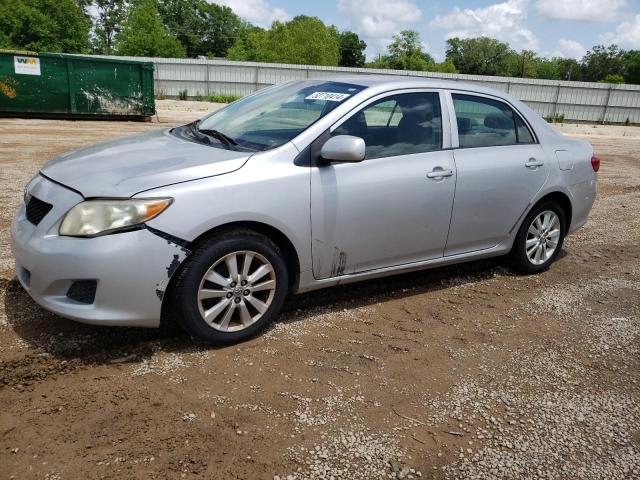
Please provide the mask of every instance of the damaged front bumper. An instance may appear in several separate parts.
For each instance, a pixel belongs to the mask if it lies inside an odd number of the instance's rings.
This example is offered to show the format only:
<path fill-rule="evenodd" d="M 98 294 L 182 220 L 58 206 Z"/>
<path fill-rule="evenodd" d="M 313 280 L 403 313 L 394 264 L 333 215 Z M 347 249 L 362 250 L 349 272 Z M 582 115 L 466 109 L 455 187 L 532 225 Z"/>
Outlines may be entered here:
<path fill-rule="evenodd" d="M 142 228 L 137 230 L 92 238 L 78 238 L 59 236 L 57 232 L 62 218 L 71 207 L 83 200 L 82 196 L 42 177 L 30 185 L 30 195 L 54 206 L 36 226 L 27 219 L 25 205 L 21 206 L 11 226 L 11 241 L 18 279 L 32 298 L 43 307 L 67 318 L 89 324 L 148 327 L 159 327 L 163 295 L 171 276 L 189 253 L 188 248 L 181 242 L 152 229 Z"/>

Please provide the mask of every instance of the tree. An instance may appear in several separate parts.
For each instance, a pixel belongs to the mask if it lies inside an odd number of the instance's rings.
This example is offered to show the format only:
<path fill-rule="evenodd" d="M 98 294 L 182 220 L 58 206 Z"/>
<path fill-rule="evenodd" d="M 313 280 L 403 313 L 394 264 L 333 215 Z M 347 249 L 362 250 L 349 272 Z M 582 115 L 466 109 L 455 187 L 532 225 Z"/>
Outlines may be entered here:
<path fill-rule="evenodd" d="M 13 0 L 0 2 L 0 48 L 4 48 L 56 52 L 83 53 L 88 52 L 90 24 L 82 10 L 74 0 Z"/>
<path fill-rule="evenodd" d="M 236 40 L 233 46 L 227 51 L 227 59 L 233 60 L 250 61 L 263 61 L 264 55 L 264 49 L 263 45 L 267 40 L 267 34 L 263 28 L 252 26 L 247 29 L 247 30 L 243 36 Z"/>
<path fill-rule="evenodd" d="M 75 0 L 75 2 L 80 8 L 82 10 L 88 15 L 90 14 L 88 12 L 93 3 L 93 0 Z"/>
<path fill-rule="evenodd" d="M 568 81 L 577 81 L 582 79 L 582 69 L 580 64 L 577 60 L 573 59 L 561 58 L 554 58 L 553 60 L 557 66 L 558 74 L 558 79 Z"/>
<path fill-rule="evenodd" d="M 228 58 L 234 60 L 241 60 L 318 65 L 337 66 L 340 58 L 339 39 L 334 28 L 326 26 L 318 17 L 298 16 L 287 22 L 274 22 L 269 30 L 250 29 L 244 38 L 239 39 L 229 51 Z"/>
<path fill-rule="evenodd" d="M 451 61 L 436 63 L 431 55 L 424 51 L 420 39 L 418 32 L 406 30 L 393 37 L 392 43 L 387 46 L 387 55 L 380 55 L 374 60 L 366 65 L 368 68 L 425 71 L 444 73 L 459 73 Z"/>
<path fill-rule="evenodd" d="M 603 45 L 596 45 L 582 58 L 582 69 L 585 80 L 590 81 L 598 81 L 610 74 L 616 74 L 623 75 L 624 69 L 625 52 L 616 45 L 611 45 L 607 47 Z"/>
<path fill-rule="evenodd" d="M 420 41 L 420 37 L 418 32 L 410 30 L 405 30 L 393 37 L 393 42 L 387 46 L 387 54 L 379 57 L 366 66 L 373 68 L 405 70 L 426 71 L 435 64 L 434 60 L 428 53 L 424 52 Z"/>
<path fill-rule="evenodd" d="M 447 40 L 446 59 L 454 64 L 457 70 L 461 73 L 467 74 L 486 75 L 509 76 L 512 72 L 514 65 L 513 61 L 515 52 L 507 44 L 491 38 L 485 37 L 466 39 L 462 39 L 455 37 Z"/>
<path fill-rule="evenodd" d="M 537 66 L 540 60 L 535 52 L 530 50 L 523 50 L 519 53 L 512 53 L 510 56 L 512 60 L 511 69 L 499 73 L 502 75 L 516 76 L 522 78 L 536 78 Z"/>
<path fill-rule="evenodd" d="M 367 45 L 364 41 L 360 39 L 356 33 L 350 31 L 346 31 L 339 34 L 339 40 L 340 56 L 339 65 L 346 67 L 363 67 L 366 61 L 366 57 L 364 53 Z"/>
<path fill-rule="evenodd" d="M 127 8 L 125 0 L 95 0 L 94 4 L 96 13 L 95 26 L 92 37 L 92 48 L 94 52 L 102 54 L 112 54 L 114 49 L 114 43 L 115 37 L 121 29 L 127 13 Z"/>
<path fill-rule="evenodd" d="M 136 0 L 129 9 L 128 15 L 116 40 L 117 55 L 169 57 L 185 57 L 185 49 L 180 43 L 166 28 L 161 21 L 156 0 Z"/>
<path fill-rule="evenodd" d="M 603 79 L 598 82 L 600 83 L 621 84 L 626 83 L 624 82 L 624 78 L 622 75 L 618 74 L 607 74 Z"/>
<path fill-rule="evenodd" d="M 459 73 L 455 66 L 452 62 L 448 61 L 443 61 L 445 62 L 430 64 L 427 71 L 433 72 L 444 73 L 449 73 L 454 74 Z"/>
<path fill-rule="evenodd" d="M 534 66 L 535 70 L 535 78 L 548 79 L 552 79 L 557 80 L 561 79 L 559 66 L 558 59 L 554 59 L 538 58 Z"/>
<path fill-rule="evenodd" d="M 624 77 L 626 83 L 636 84 L 640 84 L 640 51 L 633 50 L 628 52 L 626 56 L 625 69 Z"/>
<path fill-rule="evenodd" d="M 208 3 L 204 0 L 159 0 L 158 7 L 164 24 L 168 29 L 185 47 L 187 56 L 195 57 L 200 55 L 222 57 L 226 56 L 229 49 L 239 38 L 244 36 L 248 28 L 248 24 L 240 19 L 231 8 L 213 3 Z"/>
<path fill-rule="evenodd" d="M 206 7 L 205 10 L 205 27 L 203 30 L 202 47 L 202 54 L 212 55 L 218 57 L 222 57 L 226 56 L 228 49 L 232 47 L 237 38 L 244 36 L 250 25 L 235 14 L 231 8 L 213 3 L 204 2 Z"/>
<path fill-rule="evenodd" d="M 426 70 L 429 65 L 434 63 L 433 58 L 427 53 L 423 51 L 418 32 L 410 30 L 405 30 L 394 36 L 392 42 L 387 48 L 388 52 L 387 61 L 390 68 L 404 70 Z"/>

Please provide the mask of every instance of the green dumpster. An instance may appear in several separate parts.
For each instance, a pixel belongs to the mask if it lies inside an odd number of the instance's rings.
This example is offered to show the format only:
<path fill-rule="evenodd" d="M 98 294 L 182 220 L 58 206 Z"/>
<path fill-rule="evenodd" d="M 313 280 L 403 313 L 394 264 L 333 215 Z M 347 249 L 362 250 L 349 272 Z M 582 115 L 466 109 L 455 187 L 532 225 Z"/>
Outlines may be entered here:
<path fill-rule="evenodd" d="M 155 114 L 153 63 L 117 59 L 54 53 L 39 53 L 0 50 L 0 115 L 25 116 L 84 117 L 134 117 L 141 118 Z"/>

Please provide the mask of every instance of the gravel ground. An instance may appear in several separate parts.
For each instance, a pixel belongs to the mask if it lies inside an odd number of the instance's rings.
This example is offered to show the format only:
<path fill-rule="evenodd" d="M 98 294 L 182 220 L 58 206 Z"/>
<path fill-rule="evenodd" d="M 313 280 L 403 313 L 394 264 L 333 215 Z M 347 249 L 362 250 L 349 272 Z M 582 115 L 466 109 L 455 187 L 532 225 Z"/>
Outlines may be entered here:
<path fill-rule="evenodd" d="M 562 257 L 544 275 L 516 277 L 497 260 L 421 272 L 308 294 L 290 299 L 280 320 L 263 336 L 232 348 L 205 348 L 180 335 L 161 336 L 155 331 L 90 327 L 64 320 L 35 306 L 14 278 L 7 231 L 27 181 L 49 157 L 93 142 L 189 121 L 216 105 L 163 100 L 154 123 L 0 119 L 0 193 L 4 206 L 0 213 L 0 460 L 3 478 L 51 479 L 120 478 L 338 479 L 425 478 L 599 479 L 640 478 L 640 159 L 640 128 L 560 124 L 559 130 L 591 140 L 602 159 L 599 197 L 587 226 L 567 239 Z"/>

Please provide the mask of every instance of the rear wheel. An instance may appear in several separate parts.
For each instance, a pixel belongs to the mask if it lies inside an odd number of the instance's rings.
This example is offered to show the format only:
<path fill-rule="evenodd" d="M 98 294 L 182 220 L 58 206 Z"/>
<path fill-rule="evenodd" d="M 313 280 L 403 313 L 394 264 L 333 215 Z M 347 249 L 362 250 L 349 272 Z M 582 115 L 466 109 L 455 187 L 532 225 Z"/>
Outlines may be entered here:
<path fill-rule="evenodd" d="M 280 249 L 270 239 L 251 231 L 234 231 L 212 239 L 196 249 L 178 274 L 171 299 L 174 316 L 186 331 L 196 338 L 213 343 L 232 343 L 251 337 L 267 326 L 279 314 L 288 290 L 288 273 Z"/>
<path fill-rule="evenodd" d="M 556 258 L 561 250 L 566 232 L 566 218 L 563 210 L 556 202 L 546 201 L 535 206 L 526 217 L 519 230 L 515 240 L 511 255 L 514 268 L 523 273 L 528 274 L 538 273 L 547 269 Z"/>

